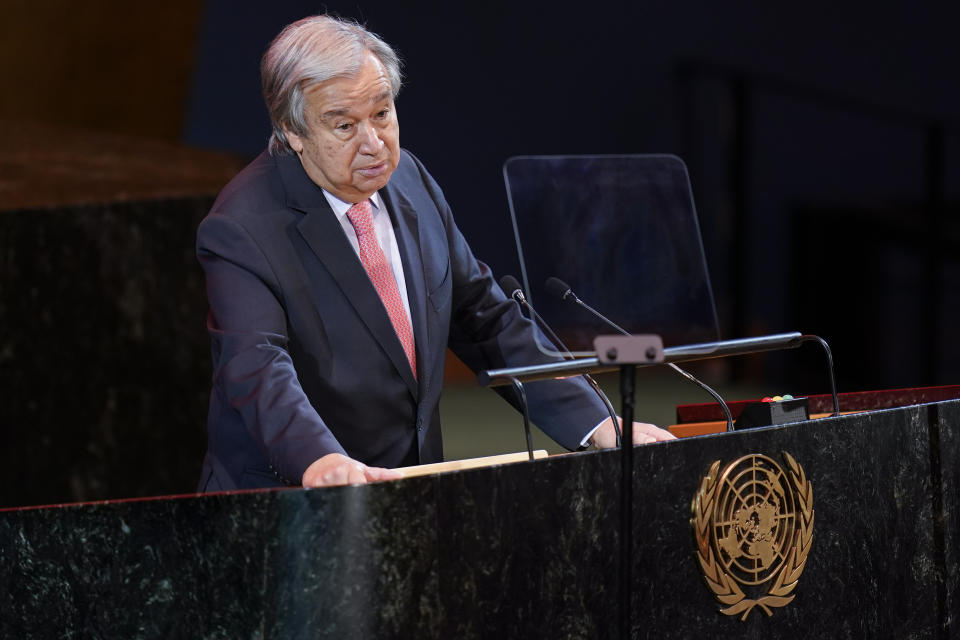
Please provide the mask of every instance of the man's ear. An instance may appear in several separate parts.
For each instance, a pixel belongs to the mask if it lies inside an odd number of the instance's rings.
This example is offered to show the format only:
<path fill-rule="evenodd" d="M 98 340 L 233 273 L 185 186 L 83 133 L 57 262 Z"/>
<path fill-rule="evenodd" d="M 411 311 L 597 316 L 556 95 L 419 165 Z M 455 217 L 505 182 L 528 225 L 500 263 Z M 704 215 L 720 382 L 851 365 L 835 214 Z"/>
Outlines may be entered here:
<path fill-rule="evenodd" d="M 291 130 L 285 125 L 283 127 L 283 131 L 289 145 L 295 153 L 300 154 L 303 152 L 304 146 L 302 138 Z"/>

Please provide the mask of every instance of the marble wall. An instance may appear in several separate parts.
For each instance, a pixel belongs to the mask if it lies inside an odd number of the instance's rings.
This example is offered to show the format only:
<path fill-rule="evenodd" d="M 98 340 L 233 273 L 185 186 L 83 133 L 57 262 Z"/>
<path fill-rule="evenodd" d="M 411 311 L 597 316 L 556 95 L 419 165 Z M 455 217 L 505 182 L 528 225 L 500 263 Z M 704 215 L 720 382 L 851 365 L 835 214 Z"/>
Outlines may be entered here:
<path fill-rule="evenodd" d="M 188 492 L 194 489 L 205 444 L 205 422 L 210 373 L 209 344 L 204 325 L 206 309 L 203 275 L 194 255 L 195 228 L 212 203 L 212 195 L 0 211 L 0 423 L 5 441 L 0 451 L 0 507 Z"/>

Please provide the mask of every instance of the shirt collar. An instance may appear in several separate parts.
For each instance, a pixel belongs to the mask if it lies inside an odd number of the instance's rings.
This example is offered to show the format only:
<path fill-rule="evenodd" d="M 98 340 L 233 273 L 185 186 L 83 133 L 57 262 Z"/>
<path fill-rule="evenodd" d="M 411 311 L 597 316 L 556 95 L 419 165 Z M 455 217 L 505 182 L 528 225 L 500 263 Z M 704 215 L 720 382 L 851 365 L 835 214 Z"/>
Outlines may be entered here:
<path fill-rule="evenodd" d="M 324 196 L 339 220 L 343 222 L 349 209 L 354 203 L 346 202 L 329 193 L 325 190 L 322 190 Z M 375 191 L 369 199 L 372 205 L 372 215 L 376 215 L 382 208 L 379 193 Z"/>

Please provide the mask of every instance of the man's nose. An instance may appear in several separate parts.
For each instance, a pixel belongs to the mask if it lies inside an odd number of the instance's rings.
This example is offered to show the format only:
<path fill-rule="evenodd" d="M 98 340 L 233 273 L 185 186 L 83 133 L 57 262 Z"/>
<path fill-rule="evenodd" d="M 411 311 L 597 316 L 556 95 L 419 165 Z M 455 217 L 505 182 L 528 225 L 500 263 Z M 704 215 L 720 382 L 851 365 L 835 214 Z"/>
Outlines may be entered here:
<path fill-rule="evenodd" d="M 378 154 L 385 143 L 379 137 L 377 129 L 370 122 L 364 122 L 359 126 L 360 143 L 359 152 L 368 155 L 374 155 Z"/>

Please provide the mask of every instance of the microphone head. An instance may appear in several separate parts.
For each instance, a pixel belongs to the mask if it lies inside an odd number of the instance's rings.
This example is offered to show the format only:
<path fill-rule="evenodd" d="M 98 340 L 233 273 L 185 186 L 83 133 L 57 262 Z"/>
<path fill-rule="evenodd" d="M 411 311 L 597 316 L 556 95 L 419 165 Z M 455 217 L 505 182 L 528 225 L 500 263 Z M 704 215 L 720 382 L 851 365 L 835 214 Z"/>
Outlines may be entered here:
<path fill-rule="evenodd" d="M 500 280 L 500 286 L 508 295 L 510 297 L 520 302 L 524 302 L 525 299 L 522 288 L 517 279 L 510 275 L 505 275 Z"/>
<path fill-rule="evenodd" d="M 572 295 L 572 288 L 565 282 L 555 277 L 549 277 L 545 282 L 545 288 L 548 293 L 549 294 L 563 300 L 565 300 Z"/>

